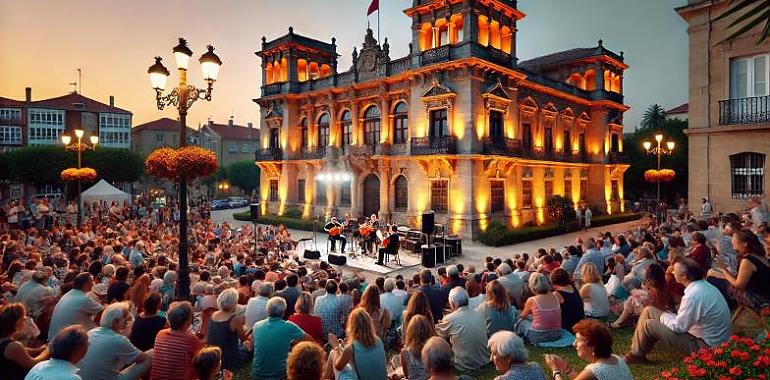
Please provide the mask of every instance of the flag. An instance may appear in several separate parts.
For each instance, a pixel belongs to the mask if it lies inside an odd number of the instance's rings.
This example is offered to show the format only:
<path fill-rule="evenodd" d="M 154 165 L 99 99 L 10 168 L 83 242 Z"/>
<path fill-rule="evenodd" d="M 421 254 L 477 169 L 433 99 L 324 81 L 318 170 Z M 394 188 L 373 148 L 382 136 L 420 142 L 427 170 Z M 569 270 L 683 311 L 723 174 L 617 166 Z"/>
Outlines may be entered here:
<path fill-rule="evenodd" d="M 379 0 L 372 0 L 372 1 L 368 8 L 367 15 L 368 16 L 375 12 L 379 10 Z"/>

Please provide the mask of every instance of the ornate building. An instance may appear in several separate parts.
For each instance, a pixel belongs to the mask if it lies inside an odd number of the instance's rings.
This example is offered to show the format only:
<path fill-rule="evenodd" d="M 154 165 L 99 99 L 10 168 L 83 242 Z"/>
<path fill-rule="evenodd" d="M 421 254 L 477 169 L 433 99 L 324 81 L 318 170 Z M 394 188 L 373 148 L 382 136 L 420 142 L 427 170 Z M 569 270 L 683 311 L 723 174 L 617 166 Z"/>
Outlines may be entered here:
<path fill-rule="evenodd" d="M 409 55 L 391 60 L 387 38 L 381 46 L 368 29 L 361 49 L 352 50 L 352 68 L 338 73 L 336 40 L 326 43 L 296 34 L 290 26 L 288 34 L 269 42 L 263 37 L 261 50 L 256 53 L 262 59 L 262 97 L 255 100 L 261 107 L 261 145 L 255 157 L 261 172 L 262 212 L 282 214 L 296 207 L 306 216 L 351 214 L 357 216 L 379 213 L 380 219 L 418 226 L 420 213 L 435 210 L 437 222 L 446 224 L 452 232 L 471 237 L 494 220 L 512 226 L 545 222 L 545 200 L 556 193 L 614 213 L 623 209 L 623 174 L 629 165 L 622 160 L 622 114 L 627 110 L 622 95 L 623 56 L 603 47 L 577 48 L 518 63 L 515 53 L 517 24 L 524 16 L 513 0 L 414 0 L 413 6 L 403 12 L 413 20 Z"/>

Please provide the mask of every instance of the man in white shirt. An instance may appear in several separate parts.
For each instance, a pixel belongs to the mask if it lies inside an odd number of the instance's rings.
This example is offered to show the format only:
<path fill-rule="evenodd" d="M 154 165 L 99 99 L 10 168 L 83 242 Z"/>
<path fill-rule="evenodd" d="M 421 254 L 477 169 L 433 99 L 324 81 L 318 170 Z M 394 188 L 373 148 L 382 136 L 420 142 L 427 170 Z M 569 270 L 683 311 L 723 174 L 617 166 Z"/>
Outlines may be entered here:
<path fill-rule="evenodd" d="M 511 300 L 511 303 L 517 307 L 522 306 L 522 295 L 524 287 L 524 284 L 520 276 L 514 273 L 511 267 L 506 263 L 502 263 L 497 268 L 498 276 L 497 281 L 506 289 L 507 293 Z"/>
<path fill-rule="evenodd" d="M 436 335 L 450 341 L 454 355 L 454 362 L 455 368 L 461 371 L 474 370 L 487 365 L 490 361 L 490 353 L 487 346 L 486 323 L 482 314 L 468 307 L 469 298 L 466 290 L 458 286 L 451 290 L 449 294 L 449 304 L 452 310 L 450 314 L 445 315 L 441 322 L 436 325 Z"/>
<path fill-rule="evenodd" d="M 396 286 L 395 279 L 389 278 L 385 279 L 383 287 L 385 292 L 380 295 L 380 303 L 382 307 L 388 310 L 391 320 L 396 323 L 392 326 L 399 326 L 401 322 L 401 318 L 404 308 L 404 299 L 399 295 L 394 294 L 394 290 Z"/>
<path fill-rule="evenodd" d="M 651 306 L 645 307 L 639 318 L 632 342 L 631 350 L 626 356 L 626 362 L 631 363 L 645 362 L 647 353 L 651 352 L 658 340 L 687 355 L 705 347 L 714 347 L 728 340 L 731 332 L 731 316 L 727 303 L 718 289 L 705 280 L 703 268 L 694 260 L 684 257 L 675 263 L 673 273 L 676 281 L 686 287 L 677 314 L 662 311 Z"/>
<path fill-rule="evenodd" d="M 48 338 L 50 342 L 64 327 L 72 325 L 80 325 L 88 330 L 94 327 L 93 317 L 101 311 L 103 307 L 100 303 L 96 301 L 87 294 L 94 287 L 94 280 L 90 273 L 82 273 L 77 276 L 73 282 L 73 288 L 64 295 L 55 306 L 48 333 Z"/>
<path fill-rule="evenodd" d="M 249 299 L 246 306 L 245 315 L 245 320 L 247 328 L 253 327 L 254 323 L 258 322 L 267 318 L 267 304 L 273 292 L 273 283 L 269 282 L 263 282 L 259 284 L 258 291 L 258 295 Z"/>
<path fill-rule="evenodd" d="M 79 369 L 75 365 L 85 356 L 89 346 L 88 337 L 85 329 L 81 326 L 68 326 L 58 333 L 49 346 L 50 354 L 50 358 L 33 366 L 25 378 L 25 380 L 83 380 L 78 374 Z"/>

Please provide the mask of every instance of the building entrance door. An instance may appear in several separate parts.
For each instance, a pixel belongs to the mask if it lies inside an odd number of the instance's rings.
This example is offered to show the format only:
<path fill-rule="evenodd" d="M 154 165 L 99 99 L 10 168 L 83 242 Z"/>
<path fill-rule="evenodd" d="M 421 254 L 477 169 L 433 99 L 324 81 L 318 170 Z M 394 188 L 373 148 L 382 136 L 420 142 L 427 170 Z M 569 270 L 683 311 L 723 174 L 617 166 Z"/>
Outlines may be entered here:
<path fill-rule="evenodd" d="M 375 174 L 369 174 L 366 178 L 363 185 L 363 215 L 368 218 L 368 217 L 379 212 L 380 204 L 380 180 Z"/>

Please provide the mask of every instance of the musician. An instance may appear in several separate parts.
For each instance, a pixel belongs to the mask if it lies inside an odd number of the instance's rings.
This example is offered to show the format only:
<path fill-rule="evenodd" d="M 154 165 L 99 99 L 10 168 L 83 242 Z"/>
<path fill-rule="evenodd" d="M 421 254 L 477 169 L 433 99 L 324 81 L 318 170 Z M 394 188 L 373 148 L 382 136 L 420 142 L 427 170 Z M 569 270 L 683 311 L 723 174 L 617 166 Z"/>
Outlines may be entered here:
<path fill-rule="evenodd" d="M 329 234 L 329 238 L 331 241 L 331 251 L 336 253 L 336 241 L 341 241 L 341 252 L 344 253 L 347 242 L 346 237 L 342 233 L 344 226 L 340 223 L 338 221 L 336 217 L 332 217 L 329 223 L 324 226 L 324 230 Z M 336 230 L 332 231 L 333 227 Z"/>
<path fill-rule="evenodd" d="M 385 265 L 384 260 L 385 254 L 395 255 L 399 249 L 400 243 L 399 239 L 400 239 L 397 228 L 397 225 L 393 224 L 395 225 L 390 226 L 390 233 L 385 239 L 385 246 L 379 249 L 377 265 Z"/>
<path fill-rule="evenodd" d="M 366 227 L 373 231 L 365 235 L 364 235 L 361 243 L 365 251 L 370 254 L 374 255 L 376 246 L 378 242 L 378 238 L 376 232 L 382 227 L 380 222 L 378 219 L 376 214 L 372 214 L 371 216 L 362 227 Z"/>

